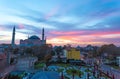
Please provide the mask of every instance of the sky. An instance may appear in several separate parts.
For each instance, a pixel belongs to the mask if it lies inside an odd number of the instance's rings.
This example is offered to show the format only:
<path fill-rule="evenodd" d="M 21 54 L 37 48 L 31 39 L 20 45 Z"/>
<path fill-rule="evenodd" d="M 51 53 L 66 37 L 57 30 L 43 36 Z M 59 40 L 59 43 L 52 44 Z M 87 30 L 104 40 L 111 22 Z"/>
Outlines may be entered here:
<path fill-rule="evenodd" d="M 120 0 L 0 0 L 0 43 L 11 43 L 12 34 L 12 30 L 15 25 L 16 29 L 16 44 L 19 44 L 20 39 L 27 39 L 29 35 L 30 36 L 35 35 L 39 36 L 41 39 L 41 32 L 42 28 L 45 28 L 45 35 L 47 38 L 47 43 L 50 43 L 54 45 L 63 45 L 67 44 L 84 46 L 90 44 L 99 46 L 104 44 L 108 44 L 112 43 L 118 46 L 120 46 Z"/>

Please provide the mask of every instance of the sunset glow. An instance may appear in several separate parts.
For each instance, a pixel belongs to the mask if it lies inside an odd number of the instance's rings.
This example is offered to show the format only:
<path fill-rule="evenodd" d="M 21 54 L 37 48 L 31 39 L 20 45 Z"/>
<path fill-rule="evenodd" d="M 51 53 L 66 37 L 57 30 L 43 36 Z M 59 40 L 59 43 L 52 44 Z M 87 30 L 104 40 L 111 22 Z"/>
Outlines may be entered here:
<path fill-rule="evenodd" d="M 45 1 L 41 0 L 8 0 L 3 0 L 1 1 L 0 2 L 0 43 L 11 43 L 12 30 L 15 25 L 16 27 L 16 44 L 19 44 L 19 40 L 22 39 L 27 39 L 29 35 L 30 36 L 35 35 L 39 36 L 41 39 L 41 30 L 44 26 L 45 30 L 45 35 L 47 38 L 47 43 L 50 43 L 54 45 L 61 45 L 68 44 L 84 46 L 90 44 L 99 46 L 103 44 L 108 44 L 113 43 L 118 46 L 120 46 L 120 7 L 120 1 L 118 0 L 83 0 L 85 1 L 77 0 L 49 0 Z"/>

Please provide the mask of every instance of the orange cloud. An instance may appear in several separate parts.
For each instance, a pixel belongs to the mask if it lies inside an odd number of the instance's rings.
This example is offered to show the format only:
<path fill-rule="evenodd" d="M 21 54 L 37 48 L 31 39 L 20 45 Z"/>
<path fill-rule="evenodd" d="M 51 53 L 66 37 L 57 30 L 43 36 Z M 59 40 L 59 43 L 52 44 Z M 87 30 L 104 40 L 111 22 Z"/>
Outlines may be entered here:
<path fill-rule="evenodd" d="M 106 30 L 106 32 L 102 31 L 101 32 L 97 32 L 90 35 L 97 36 L 107 35 L 116 34 L 120 34 L 120 32 L 118 31 L 113 31 L 115 32 L 111 31 L 107 32 Z"/>
<path fill-rule="evenodd" d="M 84 33 L 84 31 L 76 31 L 64 32 L 57 31 L 53 31 L 49 33 L 54 34 L 61 35 L 62 34 L 67 35 L 80 34 Z"/>
<path fill-rule="evenodd" d="M 49 38 L 47 42 L 50 43 L 55 44 L 53 45 L 58 45 L 71 44 L 75 46 L 76 45 L 83 45 L 81 46 L 90 44 L 95 45 L 100 45 L 104 44 L 113 43 L 117 44 L 118 43 L 114 40 L 119 36 L 120 36 L 120 32 L 93 32 L 89 34 L 88 32 L 87 34 L 87 30 L 85 34 L 85 31 L 80 31 L 82 32 L 76 31 L 72 31 L 68 32 L 50 32 L 53 34 L 59 35 L 58 36 L 51 38 Z M 109 39 L 110 37 L 111 39 L 110 40 L 113 40 L 113 42 L 109 42 Z M 107 41 L 108 39 L 108 43 Z"/>

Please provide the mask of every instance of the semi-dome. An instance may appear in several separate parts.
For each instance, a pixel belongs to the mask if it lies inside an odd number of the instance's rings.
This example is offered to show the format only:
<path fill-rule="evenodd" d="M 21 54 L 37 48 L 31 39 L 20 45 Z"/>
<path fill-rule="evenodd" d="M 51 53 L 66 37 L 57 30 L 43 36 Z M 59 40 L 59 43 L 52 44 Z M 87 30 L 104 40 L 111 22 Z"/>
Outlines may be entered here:
<path fill-rule="evenodd" d="M 30 37 L 29 38 L 29 39 L 34 40 L 40 40 L 40 38 L 38 36 L 34 35 Z"/>
<path fill-rule="evenodd" d="M 59 73 L 54 71 L 39 71 L 41 72 L 37 72 L 37 73 L 33 75 L 31 79 L 59 79 L 60 77 L 59 78 Z"/>

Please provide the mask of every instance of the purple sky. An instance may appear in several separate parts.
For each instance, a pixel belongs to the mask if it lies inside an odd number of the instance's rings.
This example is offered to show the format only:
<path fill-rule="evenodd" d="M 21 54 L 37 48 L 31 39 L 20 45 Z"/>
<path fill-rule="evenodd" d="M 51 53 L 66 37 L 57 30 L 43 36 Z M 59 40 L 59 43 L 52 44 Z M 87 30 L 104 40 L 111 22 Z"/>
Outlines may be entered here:
<path fill-rule="evenodd" d="M 118 46 L 120 46 L 120 0 L 71 0 L 22 0 L 1 0 L 0 3 L 0 43 L 11 43 L 11 39 L 12 29 L 15 24 L 16 28 L 16 43 L 19 44 L 19 40 L 21 39 L 25 39 L 29 36 L 36 35 L 40 37 L 41 37 L 41 30 L 44 26 L 47 39 L 47 43 L 51 43 L 55 45 L 71 44 L 74 45 L 88 45 L 86 44 L 99 45 L 113 43 Z"/>

